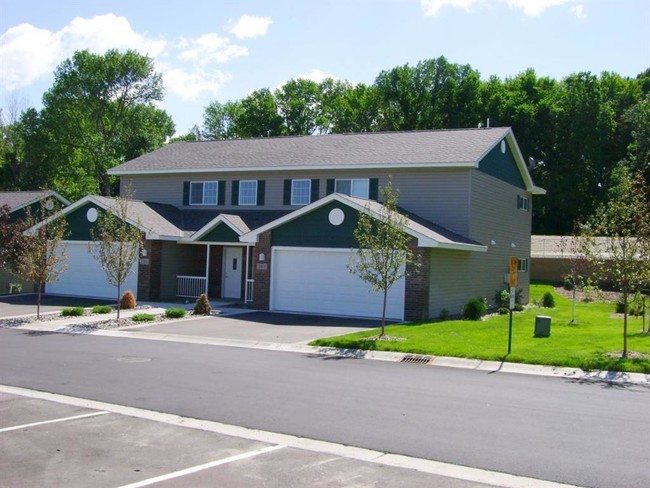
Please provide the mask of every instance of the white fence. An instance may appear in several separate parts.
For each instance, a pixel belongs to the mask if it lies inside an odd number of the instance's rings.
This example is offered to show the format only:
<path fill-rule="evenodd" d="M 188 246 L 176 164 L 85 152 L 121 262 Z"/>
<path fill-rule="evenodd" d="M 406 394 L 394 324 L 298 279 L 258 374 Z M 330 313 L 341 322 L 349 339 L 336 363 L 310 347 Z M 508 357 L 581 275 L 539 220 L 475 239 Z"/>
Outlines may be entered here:
<path fill-rule="evenodd" d="M 246 298 L 246 303 L 251 303 L 253 302 L 253 298 L 254 280 L 252 279 L 247 279 L 246 282 L 247 289 Z"/>
<path fill-rule="evenodd" d="M 177 297 L 188 298 L 198 298 L 202 293 L 206 293 L 206 276 L 177 276 Z"/>

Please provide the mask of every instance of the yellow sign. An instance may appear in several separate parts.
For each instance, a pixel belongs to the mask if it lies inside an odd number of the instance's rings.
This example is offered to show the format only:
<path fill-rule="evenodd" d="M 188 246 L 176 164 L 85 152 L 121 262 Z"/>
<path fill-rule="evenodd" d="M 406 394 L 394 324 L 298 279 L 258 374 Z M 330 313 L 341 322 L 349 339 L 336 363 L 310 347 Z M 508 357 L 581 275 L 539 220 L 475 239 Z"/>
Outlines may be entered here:
<path fill-rule="evenodd" d="M 518 270 L 518 258 L 514 256 L 511 256 L 509 262 L 509 286 L 514 288 L 517 284 Z"/>

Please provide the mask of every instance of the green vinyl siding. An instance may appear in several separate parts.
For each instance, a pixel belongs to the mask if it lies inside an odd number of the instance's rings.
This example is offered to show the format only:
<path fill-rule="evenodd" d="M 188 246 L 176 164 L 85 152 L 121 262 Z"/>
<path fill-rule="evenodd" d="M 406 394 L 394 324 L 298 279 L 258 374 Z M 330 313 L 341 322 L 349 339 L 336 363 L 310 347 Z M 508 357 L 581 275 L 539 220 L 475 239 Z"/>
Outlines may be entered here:
<path fill-rule="evenodd" d="M 358 211 L 338 202 L 333 202 L 314 210 L 277 228 L 272 231 L 272 246 L 312 247 L 357 248 L 357 243 L 352 233 L 357 226 L 358 216 Z M 344 214 L 344 221 L 336 227 L 329 222 L 329 212 L 335 208 L 341 209 Z"/>
<path fill-rule="evenodd" d="M 64 239 L 74 241 L 88 241 L 92 240 L 91 232 L 93 231 L 97 234 L 97 224 L 104 210 L 94 204 L 89 202 L 65 216 L 68 223 L 68 227 Z M 89 222 L 87 218 L 87 211 L 92 208 L 96 208 L 98 215 L 98 219 L 94 222 Z"/>
<path fill-rule="evenodd" d="M 509 145 L 505 143 L 505 154 L 501 150 L 501 143 L 498 143 L 479 163 L 479 170 L 489 175 L 511 184 L 521 189 L 526 189 L 526 187 Z"/>
<path fill-rule="evenodd" d="M 220 223 L 198 240 L 201 242 L 239 242 L 239 235 L 226 224 L 224 223 Z"/>

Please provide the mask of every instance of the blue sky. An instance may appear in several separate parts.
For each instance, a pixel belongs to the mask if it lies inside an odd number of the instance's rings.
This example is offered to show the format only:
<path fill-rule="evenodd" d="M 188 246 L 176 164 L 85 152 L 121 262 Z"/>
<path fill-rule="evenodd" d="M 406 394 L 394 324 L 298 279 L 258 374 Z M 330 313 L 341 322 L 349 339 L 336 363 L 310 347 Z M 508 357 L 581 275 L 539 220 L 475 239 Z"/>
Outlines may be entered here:
<path fill-rule="evenodd" d="M 274 89 L 291 78 L 304 77 L 319 81 L 326 76 L 371 84 L 381 70 L 443 55 L 454 63 L 469 64 L 485 78 L 514 76 L 530 67 L 540 75 L 559 79 L 578 71 L 613 71 L 625 76 L 635 76 L 650 66 L 650 0 L 316 0 L 198 0 L 180 4 L 176 1 L 120 0 L 0 0 L 0 103 L 6 117 L 12 104 L 40 108 L 42 93 L 52 86 L 54 68 L 79 48 L 101 53 L 111 48 L 133 48 L 154 58 L 157 70 L 162 73 L 167 94 L 162 106 L 172 117 L 179 133 L 186 133 L 193 124 L 201 124 L 204 108 L 212 100 L 226 101 L 245 97 L 252 90 L 266 87 Z"/>

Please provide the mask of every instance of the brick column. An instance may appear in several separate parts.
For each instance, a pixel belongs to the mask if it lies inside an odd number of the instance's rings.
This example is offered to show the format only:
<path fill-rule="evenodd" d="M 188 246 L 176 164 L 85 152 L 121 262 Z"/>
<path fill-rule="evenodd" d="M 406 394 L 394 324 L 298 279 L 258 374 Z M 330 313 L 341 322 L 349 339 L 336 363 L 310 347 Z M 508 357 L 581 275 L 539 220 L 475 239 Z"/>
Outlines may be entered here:
<path fill-rule="evenodd" d="M 253 299 L 253 307 L 262 310 L 268 310 L 270 306 L 271 258 L 271 231 L 267 231 L 259 236 L 258 243 L 254 246 L 252 263 L 253 269 L 254 288 Z M 259 258 L 260 254 L 264 254 L 265 260 L 260 262 Z"/>
<path fill-rule="evenodd" d="M 146 256 L 139 256 L 138 279 L 138 287 L 137 294 L 139 300 L 160 300 L 161 272 L 162 250 L 162 241 L 156 241 L 146 240 L 143 248 L 146 252 Z"/>
<path fill-rule="evenodd" d="M 405 287 L 405 320 L 410 321 L 420 321 L 429 319 L 429 262 L 427 250 L 417 246 L 417 240 L 411 238 L 409 241 L 409 248 L 413 254 L 413 263 L 419 263 L 419 269 L 412 264 L 408 265 L 406 271 L 407 271 Z"/>

